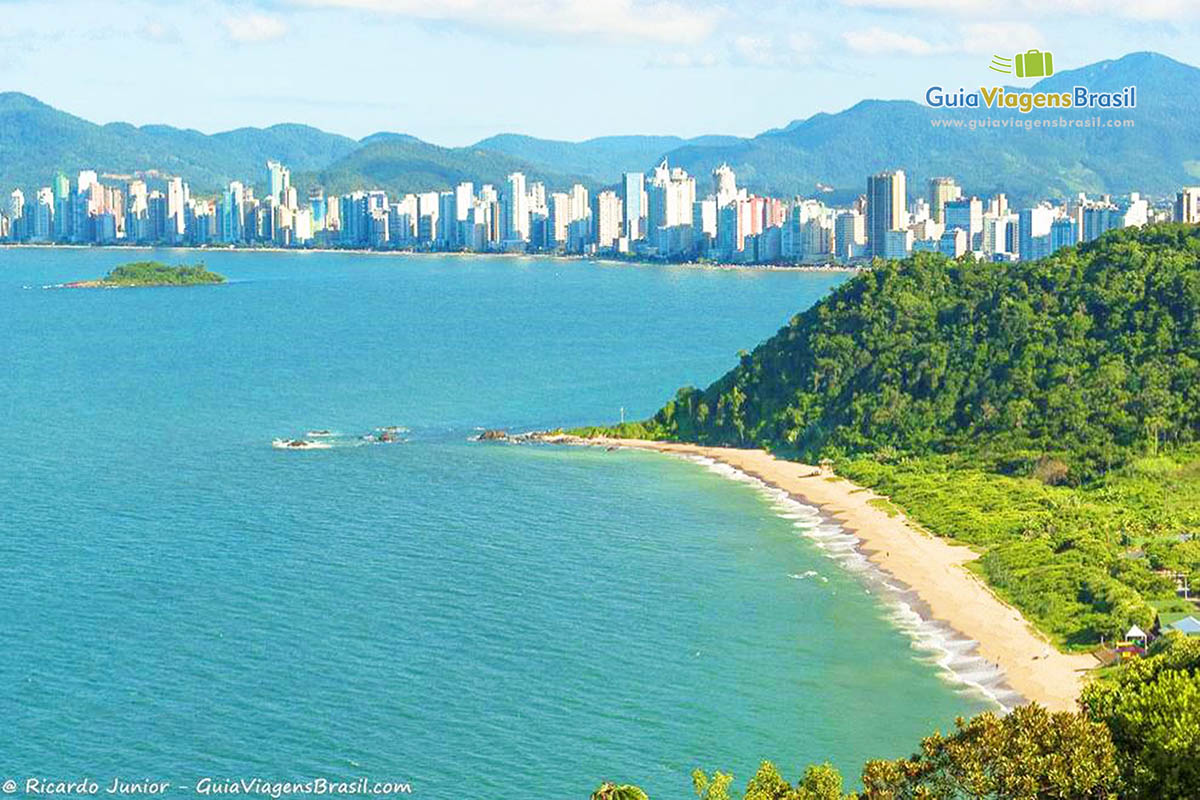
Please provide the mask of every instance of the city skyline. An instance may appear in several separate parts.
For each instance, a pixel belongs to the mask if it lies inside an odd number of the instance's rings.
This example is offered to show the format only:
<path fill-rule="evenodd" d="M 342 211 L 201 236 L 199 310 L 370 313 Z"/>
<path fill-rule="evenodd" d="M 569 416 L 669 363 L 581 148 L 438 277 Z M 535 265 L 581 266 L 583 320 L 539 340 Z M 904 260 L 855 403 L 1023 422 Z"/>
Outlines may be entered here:
<path fill-rule="evenodd" d="M 121 4 L 69 2 L 54 16 L 34 2 L 2 2 L 5 90 L 26 92 L 84 118 L 145 124 L 170 123 L 207 132 L 290 121 L 359 138 L 381 130 L 398 130 L 444 146 L 461 146 L 502 131 L 575 142 L 597 136 L 637 133 L 690 136 L 714 132 L 745 136 L 821 112 L 836 112 L 865 97 L 918 99 L 927 85 L 948 75 L 976 78 L 991 53 L 1053 48 L 1059 71 L 1094 62 L 1107 54 L 1149 49 L 1186 61 L 1200 43 L 1200 9 L 1179 0 L 1124 4 L 1102 0 L 966 4 L 958 0 L 848 0 L 768 5 L 751 18 L 723 0 L 694 5 L 608 0 L 586 4 L 548 0 L 503 5 L 465 1 L 431 9 L 405 0 L 280 0 L 271 3 Z M 79 81 L 79 63 L 101 64 L 130 51 L 154 70 L 93 70 Z M 346 81 L 340 65 L 365 63 L 364 80 Z M 46 59 L 47 47 L 70 49 L 70 59 Z"/>
<path fill-rule="evenodd" d="M 320 184 L 303 191 L 292 184 L 290 169 L 278 160 L 268 160 L 259 181 L 231 181 L 215 200 L 193 195 L 182 177 L 155 176 L 102 182 L 94 169 L 79 170 L 74 186 L 63 171 L 27 199 L 22 189 L 13 189 L 0 216 L 0 243 L 372 249 L 423 252 L 490 252 L 629 257 L 638 260 L 783 265 L 869 263 L 875 259 L 896 260 L 921 252 L 998 261 L 1037 260 L 1074 244 L 1093 241 L 1107 231 L 1166 221 L 1200 223 L 1200 187 L 1181 187 L 1172 200 L 1137 193 L 1092 195 L 1082 192 L 1063 200 L 1013 207 L 1004 192 L 969 196 L 953 175 L 928 178 L 926 192 L 910 187 L 904 169 L 891 169 L 866 177 L 866 193 L 841 206 L 818 198 L 764 196 L 737 185 L 736 172 L 726 163 L 713 168 L 707 194 L 693 175 L 664 159 L 653 170 L 625 172 L 619 186 L 594 193 L 578 182 L 567 191 L 555 191 L 517 170 L 500 184 L 468 182 L 394 196 L 381 188 L 328 195 Z"/>

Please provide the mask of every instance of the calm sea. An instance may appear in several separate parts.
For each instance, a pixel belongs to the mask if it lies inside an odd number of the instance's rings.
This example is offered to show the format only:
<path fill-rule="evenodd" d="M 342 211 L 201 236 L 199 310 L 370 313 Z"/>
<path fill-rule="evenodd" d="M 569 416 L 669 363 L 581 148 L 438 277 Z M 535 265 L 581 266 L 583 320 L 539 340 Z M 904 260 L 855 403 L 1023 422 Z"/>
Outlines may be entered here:
<path fill-rule="evenodd" d="M 689 796 L 692 768 L 733 770 L 742 780 L 766 757 L 795 779 L 804 763 L 828 759 L 854 775 L 864 758 L 907 755 L 921 735 L 990 703 L 948 680 L 874 586 L 804 533 L 816 523 L 753 487 L 694 463 L 655 454 L 469 443 L 478 427 L 550 427 L 648 416 L 683 383 L 707 384 L 737 357 L 846 278 L 839 274 L 711 271 L 527 259 L 252 253 L 207 254 L 206 263 L 233 281 L 224 287 L 106 291 L 42 290 L 41 285 L 97 276 L 142 253 L 24 249 L 0 251 L 0 426 L 0 778 L 170 780 L 172 796 L 190 795 L 198 778 L 300 780 L 318 777 L 406 781 L 421 798 L 585 798 L 602 779 L 639 782 L 657 799 Z M 327 451 L 283 452 L 270 441 L 320 427 L 346 435 Z M 355 437 L 389 424 L 410 428 L 405 444 L 353 446 Z M 195 260 L 195 253 L 159 252 L 165 261 Z"/>

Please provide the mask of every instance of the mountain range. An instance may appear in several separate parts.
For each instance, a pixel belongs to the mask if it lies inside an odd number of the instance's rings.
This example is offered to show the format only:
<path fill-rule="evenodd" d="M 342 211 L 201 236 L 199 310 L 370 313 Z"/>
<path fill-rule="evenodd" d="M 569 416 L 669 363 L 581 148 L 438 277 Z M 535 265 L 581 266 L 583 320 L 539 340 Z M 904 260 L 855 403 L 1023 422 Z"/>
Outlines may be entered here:
<path fill-rule="evenodd" d="M 1133 128 L 935 128 L 933 119 L 977 120 L 1083 118 L 1098 116 L 1096 110 L 1036 111 L 1028 115 L 977 109 L 937 109 L 912 101 L 867 99 L 837 113 L 819 113 L 749 138 L 715 135 L 686 139 L 670 136 L 606 136 L 577 143 L 501 133 L 467 147 L 445 148 L 403 134 L 380 133 L 357 140 L 295 123 L 210 134 L 162 125 L 94 124 L 19 93 L 0 93 L 0 188 L 15 186 L 28 190 L 48 184 L 55 172 L 91 168 L 112 176 L 144 171 L 183 175 L 198 194 L 215 193 L 227 180 L 261 181 L 267 158 L 288 164 L 301 190 L 316 182 L 332 193 L 372 187 L 398 192 L 444 189 L 461 180 L 501 184 L 508 173 L 519 170 L 555 189 L 579 181 L 594 189 L 616 184 L 623 171 L 646 170 L 664 158 L 705 180 L 710 171 L 723 161 L 733 167 L 740 183 L 755 191 L 783 196 L 829 193 L 839 200 L 862 192 L 867 174 L 886 168 L 904 167 L 914 186 L 934 175 L 954 175 L 970 194 L 1006 191 L 1015 202 L 1082 192 L 1172 193 L 1182 184 L 1200 182 L 1200 131 L 1191 122 L 1191 112 L 1200 102 L 1200 69 L 1147 51 L 1058 73 L 1035 84 L 1033 90 L 1062 92 L 1080 84 L 1094 91 L 1119 91 L 1127 86 L 1138 86 L 1138 108 L 1103 113 L 1105 119 L 1133 119 Z M 947 91 L 993 84 L 981 67 L 980 72 L 943 81 Z"/>

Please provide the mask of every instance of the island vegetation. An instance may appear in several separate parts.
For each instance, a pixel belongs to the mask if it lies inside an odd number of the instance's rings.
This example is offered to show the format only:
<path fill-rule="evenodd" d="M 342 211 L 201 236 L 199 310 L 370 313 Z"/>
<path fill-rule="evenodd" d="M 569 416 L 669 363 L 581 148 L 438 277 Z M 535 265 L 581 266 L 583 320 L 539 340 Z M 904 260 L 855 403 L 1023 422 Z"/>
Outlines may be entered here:
<path fill-rule="evenodd" d="M 1158 611 L 1178 608 L 1177 585 L 1200 582 L 1200 229 L 1182 224 L 1118 231 L 1036 262 L 999 264 L 921 254 L 901 262 L 882 263 L 848 281 L 751 352 L 742 352 L 739 365 L 706 389 L 685 387 L 650 420 L 576 432 L 767 449 L 780 456 L 808 461 L 831 460 L 838 473 L 887 495 L 896 506 L 932 532 L 968 543 L 983 555 L 971 567 L 1064 649 L 1084 649 L 1137 625 L 1149 630 Z"/>
<path fill-rule="evenodd" d="M 223 275 L 207 270 L 203 264 L 171 266 L 157 261 L 137 261 L 118 266 L 109 272 L 104 278 L 67 284 L 70 288 L 109 288 L 187 286 L 221 284 L 227 280 Z"/>

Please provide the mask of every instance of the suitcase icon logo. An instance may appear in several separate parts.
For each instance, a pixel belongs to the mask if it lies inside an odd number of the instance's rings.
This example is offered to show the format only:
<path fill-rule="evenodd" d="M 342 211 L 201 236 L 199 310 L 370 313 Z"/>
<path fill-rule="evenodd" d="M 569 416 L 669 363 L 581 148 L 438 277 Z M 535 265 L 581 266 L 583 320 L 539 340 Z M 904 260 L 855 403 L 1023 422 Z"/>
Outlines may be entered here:
<path fill-rule="evenodd" d="M 1036 49 L 1031 49 L 1024 53 L 1018 53 L 1014 58 L 1015 72 L 1018 77 L 1047 77 L 1053 75 L 1053 58 L 1050 52 L 1043 52 Z"/>

